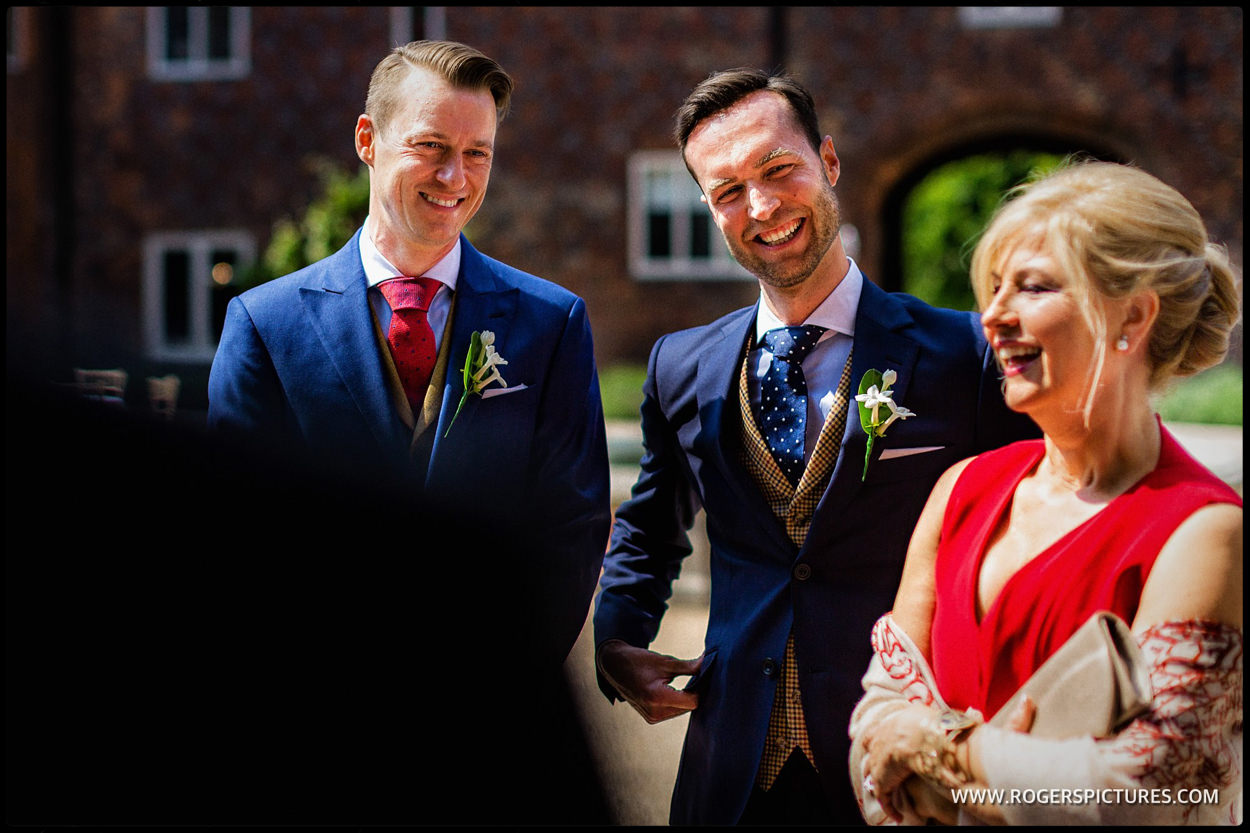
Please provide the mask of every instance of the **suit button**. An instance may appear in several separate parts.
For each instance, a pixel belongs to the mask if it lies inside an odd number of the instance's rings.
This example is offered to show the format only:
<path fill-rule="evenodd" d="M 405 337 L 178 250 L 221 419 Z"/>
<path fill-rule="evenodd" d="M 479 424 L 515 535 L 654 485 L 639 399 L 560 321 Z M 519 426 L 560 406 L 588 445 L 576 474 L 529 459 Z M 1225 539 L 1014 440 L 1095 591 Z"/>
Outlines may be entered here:
<path fill-rule="evenodd" d="M 806 581 L 812 576 L 812 569 L 810 565 L 806 563 L 800 563 L 793 569 L 793 574 L 796 579 L 800 581 Z"/>
<path fill-rule="evenodd" d="M 769 658 L 764 661 L 762 668 L 763 674 L 767 677 L 771 677 L 777 674 L 778 670 L 778 663 L 773 659 Z"/>

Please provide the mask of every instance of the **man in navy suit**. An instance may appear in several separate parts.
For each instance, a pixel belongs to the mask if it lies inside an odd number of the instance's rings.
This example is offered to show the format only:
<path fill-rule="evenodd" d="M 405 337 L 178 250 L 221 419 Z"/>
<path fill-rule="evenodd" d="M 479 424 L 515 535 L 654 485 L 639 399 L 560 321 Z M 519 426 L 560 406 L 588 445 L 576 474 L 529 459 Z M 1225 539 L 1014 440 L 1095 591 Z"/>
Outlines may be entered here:
<path fill-rule="evenodd" d="M 410 557 L 433 567 L 453 564 L 467 595 L 515 580 L 519 614 L 533 621 L 512 623 L 518 636 L 532 625 L 542 630 L 542 654 L 562 661 L 576 640 L 590 606 L 608 537 L 610 510 L 605 430 L 589 325 L 583 300 L 556 285 L 481 255 L 461 232 L 484 200 L 492 167 L 497 124 L 506 112 L 514 82 L 495 61 L 462 43 L 422 41 L 394 49 L 376 68 L 355 131 L 356 152 L 370 171 L 369 214 L 362 227 L 340 251 L 293 274 L 254 288 L 231 302 L 209 379 L 209 425 L 237 436 L 290 440 L 336 470 L 371 480 L 373 488 L 417 496 L 423 512 L 447 512 L 443 529 L 412 530 Z M 296 523 L 344 524 L 326 505 Z M 367 547 L 369 530 L 356 530 Z M 426 592 L 443 597 L 445 586 Z"/>
<path fill-rule="evenodd" d="M 867 279 L 843 250 L 836 194 L 840 165 L 831 137 L 821 138 L 811 96 L 793 80 L 748 69 L 716 73 L 695 89 L 678 112 L 676 136 L 684 158 L 731 252 L 760 281 L 760 301 L 713 323 L 660 338 L 651 353 L 641 417 L 646 450 L 633 496 L 617 512 L 594 618 L 600 684 L 608 698 L 627 700 L 649 723 L 691 714 L 670 812 L 674 824 L 862 823 L 847 773 L 848 723 L 870 655 L 870 627 L 892 605 L 912 528 L 937 477 L 962 457 L 1037 433 L 1033 425 L 1005 409 L 997 370 L 975 314 L 936 309 L 908 295 L 885 293 Z M 682 560 L 691 550 L 687 534 L 700 507 L 706 514 L 711 576 L 709 621 L 703 655 L 684 661 L 646 650 L 655 637 Z M 869 446 L 856 403 L 860 381 L 871 368 L 890 380 L 876 390 L 908 414 Z M 803 422 L 774 433 L 771 425 L 799 417 Z M 687 674 L 691 678 L 681 691 L 669 684 Z"/>

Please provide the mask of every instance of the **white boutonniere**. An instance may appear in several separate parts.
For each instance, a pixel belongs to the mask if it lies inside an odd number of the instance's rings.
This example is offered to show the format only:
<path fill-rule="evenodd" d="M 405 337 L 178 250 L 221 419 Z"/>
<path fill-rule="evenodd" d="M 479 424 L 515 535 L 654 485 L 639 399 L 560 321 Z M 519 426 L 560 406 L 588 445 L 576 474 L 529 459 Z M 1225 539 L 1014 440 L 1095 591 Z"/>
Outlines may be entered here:
<path fill-rule="evenodd" d="M 448 435 L 451 428 L 470 395 L 482 396 L 484 389 L 489 385 L 495 382 L 506 388 L 507 384 L 499 372 L 498 367 L 509 364 L 494 348 L 495 334 L 491 331 L 474 331 L 471 335 L 469 348 L 463 369 L 464 391 L 455 412 L 444 436 Z"/>
<path fill-rule="evenodd" d="M 861 481 L 865 479 L 876 437 L 884 436 L 889 426 L 899 419 L 905 419 L 914 415 L 911 411 L 895 403 L 891 397 L 892 392 L 891 387 L 897 380 L 897 373 L 893 370 L 887 370 L 884 374 L 874 369 L 870 369 L 864 375 L 859 385 L 859 393 L 856 397 L 862 427 L 868 435 L 868 441 Z M 883 409 L 889 412 L 887 416 L 882 414 Z"/>

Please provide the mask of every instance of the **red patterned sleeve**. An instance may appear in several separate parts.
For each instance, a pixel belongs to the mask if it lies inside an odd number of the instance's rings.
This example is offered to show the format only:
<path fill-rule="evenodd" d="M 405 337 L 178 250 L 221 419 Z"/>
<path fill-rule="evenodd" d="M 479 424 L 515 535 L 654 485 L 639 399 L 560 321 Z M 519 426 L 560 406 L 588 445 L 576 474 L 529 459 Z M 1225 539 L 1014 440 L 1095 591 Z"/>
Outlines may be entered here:
<path fill-rule="evenodd" d="M 1052 741 L 990 727 L 980 749 L 991 793 L 1009 824 L 1226 824 L 1242 822 L 1243 638 L 1240 628 L 1204 621 L 1180 621 L 1158 624 L 1137 635 L 1150 667 L 1154 694 L 1150 710 L 1112 738 Z"/>
<path fill-rule="evenodd" d="M 930 669 L 923 655 L 904 631 L 887 614 L 877 621 L 872 632 L 873 657 L 861 683 L 865 692 L 852 714 L 849 731 L 852 741 L 852 749 L 849 763 L 852 782 L 864 817 L 869 824 L 879 825 L 892 823 L 864 783 L 863 751 L 860 743 L 866 732 L 909 704 L 919 704 L 940 709 L 944 708 Z M 899 807 L 909 823 L 924 823 L 905 807 Z"/>
<path fill-rule="evenodd" d="M 1150 666 L 1154 695 L 1151 709 L 1115 737 L 1104 742 L 1119 769 L 1146 788 L 1200 790 L 1210 795 L 1235 790 L 1240 794 L 1242 770 L 1241 753 L 1243 714 L 1243 635 L 1239 629 L 1211 622 L 1187 621 L 1154 625 L 1139 635 L 1139 641 Z M 1186 821 L 1200 814 L 1201 805 L 1189 805 Z"/>

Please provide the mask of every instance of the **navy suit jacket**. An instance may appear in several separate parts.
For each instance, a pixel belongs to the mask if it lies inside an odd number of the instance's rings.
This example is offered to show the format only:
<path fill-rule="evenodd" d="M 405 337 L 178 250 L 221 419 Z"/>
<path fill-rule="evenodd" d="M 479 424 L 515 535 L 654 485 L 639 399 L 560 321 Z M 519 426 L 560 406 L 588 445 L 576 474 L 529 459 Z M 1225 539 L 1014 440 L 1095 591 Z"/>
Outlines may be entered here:
<path fill-rule="evenodd" d="M 480 254 L 463 237 L 461 270 L 455 293 L 449 358 L 439 420 L 423 434 L 414 459 L 408 454 L 413 432 L 399 418 L 383 362 L 360 254 L 359 231 L 340 251 L 295 273 L 254 288 L 231 301 L 209 380 L 209 425 L 244 437 L 290 438 L 319 458 L 413 492 L 424 508 L 447 511 L 446 555 L 462 562 L 466 583 L 474 571 L 502 582 L 499 568 L 526 579 L 534 613 L 554 634 L 553 650 L 562 659 L 575 642 L 589 609 L 607 541 L 610 517 L 609 480 L 604 422 L 590 330 L 583 301 L 565 289 Z M 472 396 L 450 426 L 464 388 L 461 370 L 474 331 L 493 330 L 497 352 L 509 363 L 500 369 L 509 386 L 528 387 L 487 399 Z M 470 557 L 476 540 L 494 549 L 504 543 L 511 552 L 492 552 L 490 561 Z M 321 516 L 308 522 L 333 523 Z"/>
<path fill-rule="evenodd" d="M 632 498 L 618 509 L 594 618 L 596 646 L 614 637 L 643 648 L 654 640 L 683 559 L 691 552 L 688 531 L 700 506 L 706 513 L 711 575 L 710 606 L 703 665 L 690 685 L 701 698 L 690 719 L 672 803 L 673 824 L 734 824 L 744 809 L 758 769 L 787 638 L 793 631 L 808 731 L 826 792 L 842 822 L 859 821 L 848 775 L 848 724 L 871 655 L 870 628 L 892 606 L 912 529 L 936 480 L 953 462 L 1037 432 L 1032 422 L 1007 410 L 1001 398 L 998 372 L 975 314 L 935 309 L 906 294 L 888 294 L 866 280 L 857 313 L 852 366 L 853 388 L 869 368 L 898 371 L 892 398 L 915 413 L 876 441 L 866 481 L 861 481 L 867 437 L 852 409 L 834 472 L 815 512 L 803 547 L 795 548 L 741 459 L 738 378 L 756 307 L 741 309 L 711 324 L 661 337 L 651 354 L 641 415 L 646 450 Z M 940 449 L 880 459 L 884 451 L 925 447 Z M 611 686 L 600 676 L 603 692 L 615 700 Z"/>

